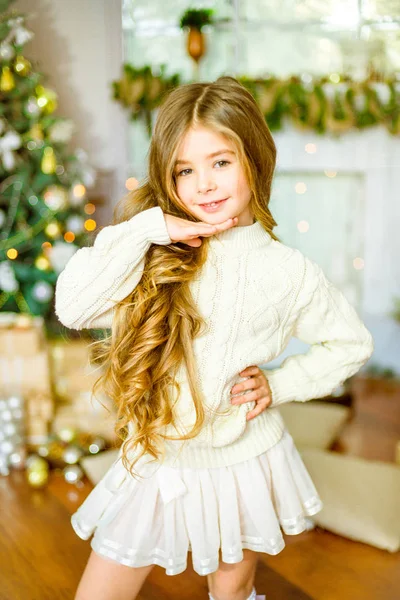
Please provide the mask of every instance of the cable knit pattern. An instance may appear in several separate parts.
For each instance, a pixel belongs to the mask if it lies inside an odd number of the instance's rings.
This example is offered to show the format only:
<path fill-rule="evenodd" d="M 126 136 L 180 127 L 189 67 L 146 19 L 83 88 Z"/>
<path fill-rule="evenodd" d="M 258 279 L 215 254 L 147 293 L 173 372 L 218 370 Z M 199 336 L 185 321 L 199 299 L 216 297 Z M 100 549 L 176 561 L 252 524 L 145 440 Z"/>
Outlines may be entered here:
<path fill-rule="evenodd" d="M 194 350 L 198 371 L 198 382 L 206 408 L 206 421 L 201 433 L 191 441 L 166 441 L 166 465 L 192 468 L 228 466 L 259 455 L 279 441 L 285 426 L 279 411 L 279 404 L 292 401 L 303 401 L 328 395 L 341 383 L 356 372 L 370 357 L 373 347 L 372 337 L 341 292 L 328 281 L 319 266 L 299 252 L 273 240 L 257 221 L 251 226 L 232 228 L 210 239 L 209 255 L 204 266 L 191 283 L 191 292 L 207 324 L 206 332 L 194 340 Z M 145 255 L 151 243 L 162 244 L 171 243 L 161 208 L 156 207 L 145 211 L 120 224 L 106 227 L 99 233 L 92 247 L 82 248 L 72 257 L 59 277 L 56 288 L 56 313 L 63 324 L 76 329 L 111 326 L 114 305 L 132 292 L 142 276 Z M 232 406 L 230 391 L 235 384 L 243 380 L 238 374 L 249 365 L 258 365 L 263 368 L 271 386 L 273 402 L 269 408 L 252 420 L 246 422 L 246 415 L 255 405 L 254 401 Z M 186 432 L 195 423 L 195 413 L 185 371 L 181 366 L 177 376 L 182 391 L 175 406 L 175 427 L 166 428 L 165 433 L 173 435 Z M 287 358 L 278 369 L 266 370 L 265 365 L 281 354 L 293 335 L 312 346 L 307 353 Z"/>

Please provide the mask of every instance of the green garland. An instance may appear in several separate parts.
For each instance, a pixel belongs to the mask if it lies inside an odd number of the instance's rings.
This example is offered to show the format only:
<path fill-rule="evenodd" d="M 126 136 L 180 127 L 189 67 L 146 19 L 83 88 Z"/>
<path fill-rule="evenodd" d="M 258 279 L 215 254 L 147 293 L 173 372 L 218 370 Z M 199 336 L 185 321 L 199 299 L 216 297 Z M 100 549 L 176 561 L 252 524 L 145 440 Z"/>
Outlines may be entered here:
<path fill-rule="evenodd" d="M 176 74 L 169 77 L 165 76 L 165 66 L 162 66 L 158 75 L 153 74 L 151 67 L 136 68 L 126 63 L 123 68 L 123 77 L 118 81 L 112 82 L 113 90 L 113 97 L 125 107 L 129 108 L 132 120 L 143 119 L 146 123 L 149 135 L 151 135 L 151 112 L 159 106 L 165 94 L 172 89 L 180 85 L 180 77 Z"/>
<path fill-rule="evenodd" d="M 300 129 L 312 130 L 320 134 L 330 133 L 337 135 L 353 129 L 361 130 L 376 125 L 384 126 L 392 135 L 400 135 L 400 80 L 395 77 L 381 81 L 370 78 L 363 81 L 353 81 L 349 77 L 336 74 L 322 77 L 305 77 L 293 76 L 283 79 L 272 76 L 262 79 L 253 79 L 246 77 L 238 77 L 239 81 L 252 93 L 260 107 L 271 130 L 281 130 L 287 120 Z M 120 80 L 113 82 L 114 98 L 130 110 L 132 120 L 144 119 L 151 136 L 151 114 L 160 104 L 165 94 L 173 88 L 181 84 L 180 75 L 165 76 L 165 65 L 161 68 L 159 74 L 153 74 L 150 65 L 138 69 L 126 63 L 123 68 L 123 75 Z"/>

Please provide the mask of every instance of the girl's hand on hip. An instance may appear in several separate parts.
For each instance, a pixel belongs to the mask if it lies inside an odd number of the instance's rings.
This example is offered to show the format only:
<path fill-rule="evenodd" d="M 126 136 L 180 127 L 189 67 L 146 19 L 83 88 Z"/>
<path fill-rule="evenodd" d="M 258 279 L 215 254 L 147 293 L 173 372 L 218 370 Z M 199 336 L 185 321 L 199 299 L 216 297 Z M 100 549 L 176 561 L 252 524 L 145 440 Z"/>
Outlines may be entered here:
<path fill-rule="evenodd" d="M 256 407 L 247 413 L 246 420 L 250 420 L 262 413 L 272 402 L 272 396 L 270 387 L 267 378 L 258 366 L 250 366 L 243 370 L 240 374 L 241 377 L 250 377 L 246 380 L 234 385 L 231 390 L 231 394 L 241 394 L 232 398 L 231 401 L 232 405 L 242 404 L 246 402 L 255 401 L 256 403 Z M 248 390 L 253 390 L 245 394 L 241 393 Z"/>
<path fill-rule="evenodd" d="M 202 243 L 201 237 L 209 237 L 219 233 L 236 225 L 238 221 L 238 217 L 231 218 L 223 222 L 214 225 L 203 222 L 193 222 L 188 220 L 164 213 L 165 220 L 169 236 L 173 243 L 178 242 L 182 242 L 193 247 L 199 247 Z"/>

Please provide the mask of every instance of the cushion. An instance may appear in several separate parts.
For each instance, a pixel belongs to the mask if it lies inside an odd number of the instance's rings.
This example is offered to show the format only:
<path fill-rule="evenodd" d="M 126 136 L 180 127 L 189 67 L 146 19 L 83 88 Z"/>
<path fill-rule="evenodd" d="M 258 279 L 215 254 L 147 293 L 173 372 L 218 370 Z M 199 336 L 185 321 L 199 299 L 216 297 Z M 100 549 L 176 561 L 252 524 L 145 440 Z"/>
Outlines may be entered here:
<path fill-rule="evenodd" d="M 289 431 L 293 438 L 295 443 L 299 448 L 306 447 L 324 449 L 328 449 L 338 437 L 349 418 L 351 413 L 351 409 L 344 406 L 327 402 L 310 402 L 304 403 L 292 402 L 278 406 L 279 410 Z"/>
<path fill-rule="evenodd" d="M 323 450 L 303 449 L 301 455 L 324 504 L 322 511 L 313 517 L 314 522 L 320 527 L 353 540 L 363 542 L 379 548 L 394 552 L 400 549 L 400 516 L 399 509 L 400 487 L 400 467 L 395 464 L 366 460 Z"/>
<path fill-rule="evenodd" d="M 99 482 L 106 472 L 117 458 L 119 451 L 118 449 L 113 449 L 104 451 L 92 456 L 88 456 L 84 457 L 80 460 L 80 464 L 90 481 L 95 485 Z"/>

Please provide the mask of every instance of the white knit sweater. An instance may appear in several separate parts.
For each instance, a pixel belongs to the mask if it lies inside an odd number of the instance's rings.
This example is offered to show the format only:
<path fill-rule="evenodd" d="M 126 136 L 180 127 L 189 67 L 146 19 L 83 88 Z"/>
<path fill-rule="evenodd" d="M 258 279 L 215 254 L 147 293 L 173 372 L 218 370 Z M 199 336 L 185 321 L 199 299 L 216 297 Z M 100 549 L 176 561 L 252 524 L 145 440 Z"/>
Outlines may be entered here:
<path fill-rule="evenodd" d="M 208 325 L 208 330 L 193 341 L 198 371 L 198 384 L 208 407 L 228 414 L 208 417 L 200 434 L 190 441 L 167 441 L 165 465 L 187 467 L 217 467 L 237 463 L 258 455 L 274 445 L 281 438 L 285 426 L 278 407 L 284 402 L 303 401 L 328 395 L 341 383 L 355 373 L 369 358 L 374 347 L 371 336 L 341 292 L 328 281 L 319 267 L 296 250 L 273 240 L 257 221 L 251 226 L 235 227 L 210 238 L 210 250 L 206 263 L 191 285 L 192 295 Z M 74 329 L 111 327 L 114 304 L 129 295 L 141 279 L 145 255 L 151 244 L 167 245 L 171 243 L 162 210 L 156 207 L 145 211 L 122 223 L 103 228 L 97 236 L 93 246 L 81 248 L 71 258 L 57 280 L 55 306 L 57 317 L 66 326 Z M 238 374 L 249 365 L 264 366 L 282 353 L 293 335 L 312 346 L 307 353 L 289 357 L 277 368 L 265 371 L 271 388 L 273 401 L 270 407 L 250 421 L 246 421 L 246 413 L 255 407 L 254 401 L 234 406 L 230 401 L 230 389 L 243 378 Z M 195 421 L 194 408 L 184 369 L 177 374 L 182 391 L 175 409 L 177 429 L 169 428 L 166 433 L 174 435 L 187 430 Z"/>

